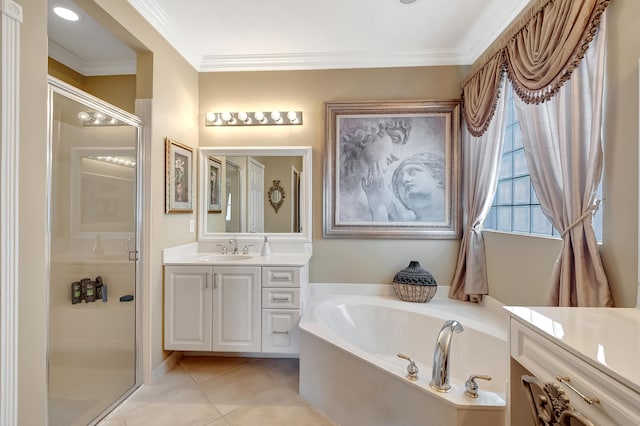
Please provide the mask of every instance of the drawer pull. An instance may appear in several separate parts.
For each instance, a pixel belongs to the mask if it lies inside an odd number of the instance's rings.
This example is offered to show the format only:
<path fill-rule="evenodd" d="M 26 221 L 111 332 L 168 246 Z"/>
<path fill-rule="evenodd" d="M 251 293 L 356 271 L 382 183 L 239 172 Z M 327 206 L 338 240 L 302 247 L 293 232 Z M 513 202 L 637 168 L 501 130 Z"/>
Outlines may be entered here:
<path fill-rule="evenodd" d="M 282 274 L 280 275 L 276 274 L 272 274 L 272 275 L 271 279 L 274 281 L 288 281 L 290 280 L 290 276 L 286 274 Z"/>
<path fill-rule="evenodd" d="M 595 397 L 589 397 L 585 395 L 578 390 L 570 384 L 570 378 L 568 377 L 556 376 L 556 379 L 565 385 L 574 392 L 586 402 L 591 405 L 597 404 L 601 403 L 599 399 Z"/>
<path fill-rule="evenodd" d="M 288 330 L 282 331 L 274 330 L 273 329 L 272 334 L 289 334 L 289 331 Z"/>
<path fill-rule="evenodd" d="M 292 300 L 288 297 L 273 297 L 272 300 L 274 302 L 289 302 Z"/>

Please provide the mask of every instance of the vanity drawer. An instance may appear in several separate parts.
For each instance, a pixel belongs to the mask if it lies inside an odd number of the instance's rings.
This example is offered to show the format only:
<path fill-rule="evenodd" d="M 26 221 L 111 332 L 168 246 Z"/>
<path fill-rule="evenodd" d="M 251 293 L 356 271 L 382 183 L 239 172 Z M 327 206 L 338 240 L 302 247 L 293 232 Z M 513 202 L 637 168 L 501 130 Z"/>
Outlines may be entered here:
<path fill-rule="evenodd" d="M 266 309 L 262 309 L 262 352 L 279 353 L 299 353 L 299 331 L 298 324 L 300 317 L 300 310 Z"/>
<path fill-rule="evenodd" d="M 262 287 L 300 287 L 300 267 L 262 267 Z"/>
<path fill-rule="evenodd" d="M 559 383 L 575 409 L 581 412 L 598 425 L 640 425 L 640 415 L 639 394 L 570 352 L 544 336 L 517 321 L 511 319 L 511 356 L 534 375 L 546 382 Z M 581 397 L 576 391 L 587 397 L 598 398 L 599 403 L 590 404 Z M 574 390 L 565 384 L 559 382 L 558 377 L 567 377 Z M 512 381 L 520 381 L 520 377 L 513 377 Z"/>
<path fill-rule="evenodd" d="M 287 309 L 300 309 L 300 288 L 262 288 L 262 308 Z"/>

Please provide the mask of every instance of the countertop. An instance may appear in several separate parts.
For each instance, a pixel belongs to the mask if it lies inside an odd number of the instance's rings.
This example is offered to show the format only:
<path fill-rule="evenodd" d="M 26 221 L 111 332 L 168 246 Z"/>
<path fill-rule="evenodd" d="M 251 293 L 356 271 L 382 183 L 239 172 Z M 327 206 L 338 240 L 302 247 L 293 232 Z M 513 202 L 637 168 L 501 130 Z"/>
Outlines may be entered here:
<path fill-rule="evenodd" d="M 549 307 L 506 307 L 511 317 L 532 328 L 584 361 L 639 393 L 640 389 L 640 310 L 636 308 L 579 308 Z"/>
<path fill-rule="evenodd" d="M 275 253 L 269 256 L 262 256 L 258 254 L 249 254 L 246 258 L 241 255 L 223 255 L 219 253 L 201 252 L 196 253 L 172 256 L 164 256 L 163 265 L 196 265 L 200 266 L 211 265 L 240 266 L 303 266 L 309 263 L 311 255 L 307 253 Z"/>

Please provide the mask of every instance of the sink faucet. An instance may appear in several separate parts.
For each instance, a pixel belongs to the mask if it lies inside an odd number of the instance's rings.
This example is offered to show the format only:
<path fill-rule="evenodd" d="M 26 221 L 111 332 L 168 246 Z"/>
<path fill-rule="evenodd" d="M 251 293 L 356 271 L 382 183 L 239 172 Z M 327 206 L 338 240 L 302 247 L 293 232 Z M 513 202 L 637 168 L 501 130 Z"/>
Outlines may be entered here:
<path fill-rule="evenodd" d="M 432 375 L 430 386 L 434 389 L 441 392 L 447 392 L 451 390 L 451 386 L 449 383 L 449 356 L 451 340 L 454 331 L 458 333 L 464 331 L 462 326 L 457 320 L 448 320 L 443 325 L 438 335 L 434 352 L 434 357 Z"/>
<path fill-rule="evenodd" d="M 232 254 L 237 255 L 238 253 L 238 246 L 236 237 L 235 236 L 229 240 L 229 243 L 231 247 Z"/>

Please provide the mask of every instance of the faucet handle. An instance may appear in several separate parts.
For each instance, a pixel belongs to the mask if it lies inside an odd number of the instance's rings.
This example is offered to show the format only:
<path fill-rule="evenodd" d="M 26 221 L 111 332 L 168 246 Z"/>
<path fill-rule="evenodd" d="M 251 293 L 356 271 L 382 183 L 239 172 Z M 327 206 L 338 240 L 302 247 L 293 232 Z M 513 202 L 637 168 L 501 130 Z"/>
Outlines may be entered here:
<path fill-rule="evenodd" d="M 249 247 L 255 245 L 253 244 L 246 244 L 243 248 L 242 253 L 245 255 L 249 254 Z"/>
<path fill-rule="evenodd" d="M 492 378 L 487 375 L 476 375 L 472 374 L 465 383 L 465 394 L 472 398 L 477 398 L 478 396 L 479 385 L 476 383 L 475 379 L 491 380 Z"/>
<path fill-rule="evenodd" d="M 396 354 L 398 357 L 409 361 L 409 364 L 407 368 L 407 379 L 414 381 L 418 380 L 418 368 L 413 359 L 412 359 L 408 356 L 401 353 Z"/>
<path fill-rule="evenodd" d="M 226 246 L 223 244 L 217 243 L 219 244 L 215 244 L 220 247 L 221 247 L 221 251 L 223 255 L 226 255 L 227 254 L 227 250 L 228 250 Z"/>

